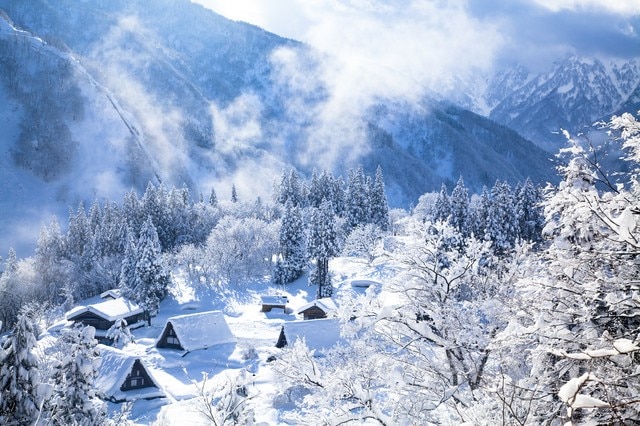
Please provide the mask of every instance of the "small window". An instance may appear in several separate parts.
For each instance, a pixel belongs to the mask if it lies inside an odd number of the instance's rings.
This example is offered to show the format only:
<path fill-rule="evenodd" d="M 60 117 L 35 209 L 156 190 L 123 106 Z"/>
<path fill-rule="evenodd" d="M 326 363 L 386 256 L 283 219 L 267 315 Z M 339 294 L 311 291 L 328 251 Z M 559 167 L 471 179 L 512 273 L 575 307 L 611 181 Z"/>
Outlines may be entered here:
<path fill-rule="evenodd" d="M 167 338 L 167 343 L 169 344 L 178 345 L 180 344 L 179 339 L 175 338 L 177 337 L 171 337 L 171 336 Z"/>

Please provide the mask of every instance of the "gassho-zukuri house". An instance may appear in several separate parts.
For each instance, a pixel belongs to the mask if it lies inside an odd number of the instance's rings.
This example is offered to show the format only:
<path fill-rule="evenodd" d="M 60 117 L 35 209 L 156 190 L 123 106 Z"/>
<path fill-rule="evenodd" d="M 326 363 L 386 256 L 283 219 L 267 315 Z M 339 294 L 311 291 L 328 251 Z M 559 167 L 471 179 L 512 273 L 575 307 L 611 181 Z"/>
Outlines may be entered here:
<path fill-rule="evenodd" d="M 96 338 L 104 342 L 106 333 L 115 323 L 118 319 L 125 319 L 131 330 L 145 325 L 145 314 L 143 309 L 136 304 L 124 298 L 117 298 L 85 306 L 78 306 L 67 312 L 66 317 L 68 321 L 85 325 L 92 326 L 96 329 Z"/>
<path fill-rule="evenodd" d="M 152 374 L 139 357 L 132 355 L 110 346 L 98 345 L 101 361 L 94 384 L 102 399 L 113 402 L 119 402 L 159 398 L 165 396 Z"/>
<path fill-rule="evenodd" d="M 221 311 L 209 311 L 206 312 L 182 315 L 169 318 L 166 323 L 161 334 L 155 343 L 158 348 L 166 348 L 182 350 L 188 352 L 201 349 L 207 349 L 214 346 L 224 344 L 233 344 L 238 341 L 231 331 Z"/>
<path fill-rule="evenodd" d="M 304 339 L 307 346 L 310 350 L 314 350 L 318 352 L 329 349 L 337 344 L 341 343 L 343 340 L 340 333 L 340 322 L 338 318 L 327 318 L 308 321 L 304 320 L 285 322 L 282 327 L 276 345 L 277 348 L 282 348 L 286 346 L 293 345 L 296 341 Z"/>

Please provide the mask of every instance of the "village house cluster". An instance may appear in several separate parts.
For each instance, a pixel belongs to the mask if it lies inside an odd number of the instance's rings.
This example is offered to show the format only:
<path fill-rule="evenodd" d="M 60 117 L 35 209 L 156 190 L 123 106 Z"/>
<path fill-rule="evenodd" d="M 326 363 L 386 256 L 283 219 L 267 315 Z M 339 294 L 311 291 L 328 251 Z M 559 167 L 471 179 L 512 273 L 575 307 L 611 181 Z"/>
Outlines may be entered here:
<path fill-rule="evenodd" d="M 114 342 L 111 330 L 123 321 L 130 331 L 147 325 L 145 313 L 141 307 L 122 296 L 118 290 L 109 290 L 100 295 L 101 300 L 95 303 L 78 306 L 67 312 L 65 327 L 72 327 L 79 324 L 95 327 L 101 359 L 95 385 L 103 399 L 116 403 L 141 399 L 150 399 L 166 397 L 162 387 L 143 358 L 112 346 Z M 338 307 L 332 298 L 323 298 L 311 301 L 295 310 L 288 308 L 288 297 L 279 295 L 264 295 L 260 301 L 260 310 L 266 313 L 278 308 L 284 313 L 293 313 L 298 319 L 291 321 L 285 321 L 278 336 L 274 336 L 274 346 L 280 348 L 293 344 L 300 339 L 304 339 L 310 349 L 320 350 L 329 348 L 341 341 L 339 320 L 336 316 Z M 231 330 L 222 311 L 207 311 L 169 317 L 166 321 L 159 336 L 155 340 L 155 347 L 161 350 L 181 351 L 183 356 L 198 350 L 205 350 L 220 345 L 237 343 L 237 339 Z"/>

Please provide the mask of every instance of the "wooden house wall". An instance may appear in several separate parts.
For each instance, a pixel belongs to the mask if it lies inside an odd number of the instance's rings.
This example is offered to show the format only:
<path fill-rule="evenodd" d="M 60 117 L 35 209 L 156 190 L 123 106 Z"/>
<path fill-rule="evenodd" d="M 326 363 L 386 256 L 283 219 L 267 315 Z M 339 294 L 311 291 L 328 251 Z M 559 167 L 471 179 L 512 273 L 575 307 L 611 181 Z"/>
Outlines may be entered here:
<path fill-rule="evenodd" d="M 114 323 L 113 321 L 109 321 L 99 316 L 92 312 L 88 311 L 81 314 L 70 319 L 75 322 L 79 322 L 85 325 L 93 326 L 95 328 L 101 330 L 108 330 Z"/>
<path fill-rule="evenodd" d="M 136 359 L 133 366 L 131 371 L 120 388 L 120 390 L 125 391 L 139 389 L 149 387 L 157 387 L 154 383 L 146 370 L 139 360 Z"/>
<path fill-rule="evenodd" d="M 75 317 L 69 319 L 75 322 L 79 322 L 85 325 L 89 325 L 99 330 L 107 330 L 114 325 L 115 321 L 110 321 L 90 311 L 82 313 Z M 124 318 L 127 322 L 128 325 L 130 325 L 143 320 L 144 318 L 144 313 L 141 313 L 133 315 Z"/>
<path fill-rule="evenodd" d="M 178 338 L 172 325 L 171 322 L 168 322 L 164 329 L 163 333 L 156 346 L 160 348 L 170 348 L 184 350 L 184 349 L 180 343 Z"/>
<path fill-rule="evenodd" d="M 327 316 L 326 312 L 317 306 L 312 306 L 307 309 L 301 312 L 303 315 L 304 320 L 321 319 L 326 318 Z"/>

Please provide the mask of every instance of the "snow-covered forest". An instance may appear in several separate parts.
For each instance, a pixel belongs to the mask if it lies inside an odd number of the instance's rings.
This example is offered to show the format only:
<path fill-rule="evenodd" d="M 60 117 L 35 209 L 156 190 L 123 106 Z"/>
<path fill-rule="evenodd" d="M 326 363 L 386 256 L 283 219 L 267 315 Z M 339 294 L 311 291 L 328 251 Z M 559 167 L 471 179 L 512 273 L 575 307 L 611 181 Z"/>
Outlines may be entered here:
<path fill-rule="evenodd" d="M 95 385 L 101 358 L 93 326 L 54 328 L 71 308 L 112 288 L 144 309 L 146 325 L 134 331 L 121 322 L 112 331 L 115 343 L 125 349 L 159 318 L 167 300 L 177 300 L 185 288 L 237 305 L 257 288 L 292 294 L 294 286 L 308 285 L 312 298 L 335 298 L 341 333 L 335 346 L 316 351 L 302 339 L 282 349 L 246 351 L 244 359 L 258 359 L 254 376 L 273 377 L 266 393 L 244 376 L 245 370 L 209 386 L 216 378 L 203 374 L 191 399 L 202 424 L 254 424 L 275 419 L 282 424 L 624 424 L 639 421 L 638 340 L 638 223 L 640 187 L 640 122 L 627 113 L 606 123 L 612 143 L 620 143 L 631 171 L 623 177 L 604 170 L 585 140 L 568 138 L 568 147 L 559 153 L 561 184 L 540 189 L 527 180 L 514 187 L 499 181 L 479 194 L 470 194 L 461 177 L 454 187 L 423 195 L 411 210 L 388 209 L 382 168 L 368 176 L 361 167 L 350 170 L 346 178 L 315 172 L 307 181 L 294 170 L 284 171 L 269 201 L 235 191 L 224 198 L 213 189 L 202 194 L 150 184 L 142 195 L 131 191 L 120 201 L 98 200 L 71 208 L 64 228 L 55 218 L 41 229 L 34 256 L 20 259 L 10 250 L 0 280 L 0 424 L 145 424 L 128 404 L 107 404 Z M 372 278 L 381 284 L 360 292 L 343 292 L 345 278 Z M 279 412 L 266 417 L 264 406 Z"/>

